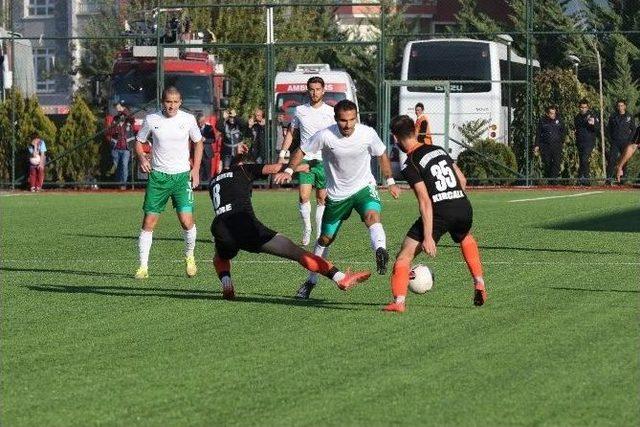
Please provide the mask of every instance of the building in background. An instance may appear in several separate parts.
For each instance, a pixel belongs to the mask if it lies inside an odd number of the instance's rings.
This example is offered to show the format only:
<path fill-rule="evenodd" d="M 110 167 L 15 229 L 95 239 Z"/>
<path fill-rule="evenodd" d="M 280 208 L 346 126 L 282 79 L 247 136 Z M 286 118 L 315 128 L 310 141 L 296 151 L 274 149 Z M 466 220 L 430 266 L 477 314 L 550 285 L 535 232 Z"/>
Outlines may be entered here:
<path fill-rule="evenodd" d="M 395 0 L 396 8 L 405 10 L 405 17 L 415 28 L 419 32 L 424 34 L 444 32 L 449 27 L 454 27 L 456 23 L 455 15 L 460 9 L 460 4 L 458 0 Z M 337 8 L 336 18 L 339 26 L 355 38 L 365 39 L 374 39 L 377 35 L 377 28 L 370 23 L 371 19 L 378 18 L 381 9 L 376 6 L 359 5 L 357 6 L 342 6 Z M 510 11 L 507 0 L 480 0 L 478 4 L 478 10 L 501 22 L 507 22 Z M 362 0 L 352 0 L 353 3 L 362 3 Z"/>
<path fill-rule="evenodd" d="M 46 115 L 67 115 L 73 94 L 77 87 L 79 76 L 76 70 L 80 55 L 80 47 L 77 41 L 64 38 L 79 36 L 91 15 L 99 11 L 99 0 L 15 0 L 9 3 L 12 7 L 12 29 L 23 36 L 41 38 L 31 41 L 36 82 L 36 92 L 40 104 Z M 57 39 L 46 39 L 53 36 Z"/>

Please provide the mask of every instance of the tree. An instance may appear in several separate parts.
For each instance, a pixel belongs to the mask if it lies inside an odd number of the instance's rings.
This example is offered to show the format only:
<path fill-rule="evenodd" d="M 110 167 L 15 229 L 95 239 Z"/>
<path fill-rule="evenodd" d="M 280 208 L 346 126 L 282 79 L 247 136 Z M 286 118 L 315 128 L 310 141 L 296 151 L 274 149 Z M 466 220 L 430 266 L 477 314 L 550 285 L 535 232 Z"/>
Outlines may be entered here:
<path fill-rule="evenodd" d="M 25 99 L 17 90 L 12 90 L 8 94 L 4 102 L 0 103 L 0 139 L 2 143 L 0 147 L 0 181 L 11 181 L 12 165 L 12 142 L 15 137 L 16 161 L 16 178 L 25 177 L 27 172 L 27 156 L 26 145 L 31 139 L 32 132 L 37 132 L 47 145 L 49 157 L 56 152 L 55 140 L 56 128 L 54 124 L 42 111 L 36 97 Z M 13 116 L 17 120 L 15 124 L 10 123 Z"/>
<path fill-rule="evenodd" d="M 538 119 L 544 115 L 546 106 L 552 105 L 557 107 L 558 113 L 565 123 L 567 129 L 562 164 L 561 177 L 566 178 L 575 177 L 578 169 L 578 159 L 574 131 L 574 118 L 578 112 L 578 100 L 585 98 L 593 108 L 597 110 L 598 97 L 595 91 L 589 86 L 579 82 L 572 70 L 557 68 L 542 71 L 534 77 L 532 123 L 532 127 L 529 133 L 530 142 L 529 149 L 529 158 L 532 165 L 531 172 L 533 177 L 539 177 L 543 174 L 540 158 L 533 156 L 532 151 Z M 526 163 L 526 140 L 527 136 L 526 123 L 526 99 L 522 94 L 516 97 L 513 127 L 514 131 L 514 149 L 519 171 L 523 174 L 527 174 Z M 602 176 L 602 168 L 600 150 L 596 149 L 592 154 L 591 169 L 593 176 Z"/>
<path fill-rule="evenodd" d="M 81 96 L 75 96 L 71 105 L 69 114 L 58 135 L 57 144 L 60 150 L 57 154 L 62 157 L 53 165 L 58 181 L 71 181 L 78 182 L 83 181 L 90 177 L 95 177 L 100 159 L 98 155 L 101 138 L 96 139 L 97 120 L 85 101 Z"/>

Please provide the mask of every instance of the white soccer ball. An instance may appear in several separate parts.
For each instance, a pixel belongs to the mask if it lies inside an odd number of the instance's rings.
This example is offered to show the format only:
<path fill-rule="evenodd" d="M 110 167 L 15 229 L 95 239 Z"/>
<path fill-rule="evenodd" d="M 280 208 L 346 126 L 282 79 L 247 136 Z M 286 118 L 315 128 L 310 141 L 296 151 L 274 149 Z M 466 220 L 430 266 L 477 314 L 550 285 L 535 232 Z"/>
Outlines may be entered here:
<path fill-rule="evenodd" d="M 418 265 L 413 266 L 410 272 L 409 289 L 414 293 L 419 294 L 423 294 L 432 289 L 434 280 L 433 275 L 430 269 L 426 266 L 418 264 Z"/>

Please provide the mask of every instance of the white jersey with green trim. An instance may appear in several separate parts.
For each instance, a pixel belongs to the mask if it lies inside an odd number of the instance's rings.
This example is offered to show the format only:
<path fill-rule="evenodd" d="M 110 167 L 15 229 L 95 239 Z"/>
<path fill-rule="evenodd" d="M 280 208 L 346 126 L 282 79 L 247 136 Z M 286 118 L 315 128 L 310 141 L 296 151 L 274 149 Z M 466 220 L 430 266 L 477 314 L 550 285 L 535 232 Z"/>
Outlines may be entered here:
<path fill-rule="evenodd" d="M 190 152 L 190 139 L 196 142 L 203 139 L 195 118 L 192 114 L 179 110 L 175 116 L 167 117 L 161 112 L 152 113 L 146 116 L 142 126 L 136 137 L 137 140 L 144 143 L 151 134 L 153 141 L 151 166 L 153 170 L 169 174 L 175 174 L 189 171 L 191 167 L 189 162 Z"/>
<path fill-rule="evenodd" d="M 301 146 L 307 142 L 315 133 L 336 123 L 334 109 L 323 102 L 319 107 L 312 107 L 309 103 L 297 106 L 291 124 L 292 129 L 299 129 Z M 305 153 L 304 160 L 322 160 L 322 152 L 315 153 Z"/>
<path fill-rule="evenodd" d="M 377 157 L 385 153 L 386 147 L 373 128 L 362 124 L 356 124 L 353 134 L 347 137 L 341 134 L 338 125 L 335 124 L 315 134 L 311 139 L 301 146 L 301 150 L 305 153 L 313 153 L 322 152 L 327 184 L 327 196 L 333 201 L 343 200 L 355 194 L 363 188 L 376 182 L 371 170 L 371 157 Z"/>

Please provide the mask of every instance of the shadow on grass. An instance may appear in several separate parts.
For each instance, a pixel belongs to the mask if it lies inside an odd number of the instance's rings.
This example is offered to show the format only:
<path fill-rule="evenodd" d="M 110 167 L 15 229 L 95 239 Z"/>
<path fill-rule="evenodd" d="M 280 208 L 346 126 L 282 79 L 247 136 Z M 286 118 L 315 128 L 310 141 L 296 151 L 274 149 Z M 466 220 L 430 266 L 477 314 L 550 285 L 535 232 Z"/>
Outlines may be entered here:
<path fill-rule="evenodd" d="M 131 297 L 157 297 L 187 300 L 222 300 L 222 292 L 192 289 L 145 287 L 99 286 L 44 285 L 24 285 L 31 291 L 73 294 L 90 294 L 108 296 Z M 232 304 L 240 302 L 273 304 L 339 310 L 356 310 L 352 307 L 344 307 L 350 305 L 359 305 L 359 303 L 341 302 L 332 302 L 318 299 L 300 300 L 290 297 L 261 294 L 236 294 L 235 300 L 228 303 Z"/>
<path fill-rule="evenodd" d="M 541 228 L 555 230 L 595 231 L 604 232 L 631 232 L 636 233 L 640 232 L 640 207 L 635 207 L 629 209 L 591 217 L 571 220 L 545 225 Z"/>
<path fill-rule="evenodd" d="M 525 247 L 503 246 L 479 245 L 479 248 L 485 250 L 500 250 L 513 251 L 536 252 L 561 253 L 588 254 L 608 255 L 615 254 L 625 254 L 634 253 L 636 252 L 617 251 L 601 250 L 603 251 L 595 250 L 589 250 L 565 248 L 560 249 L 548 248 L 535 248 Z M 460 245 L 450 244 L 439 244 L 440 247 L 447 247 L 458 248 Z"/>
<path fill-rule="evenodd" d="M 591 292 L 603 292 L 626 293 L 640 293 L 640 290 L 633 290 L 611 289 L 597 289 L 583 288 L 561 287 L 556 287 L 550 286 L 546 288 L 557 290 L 568 291 Z"/>
<path fill-rule="evenodd" d="M 64 235 L 72 237 L 79 237 L 105 239 L 114 239 L 129 240 L 133 240 L 137 241 L 139 237 L 137 234 L 125 235 L 103 235 L 99 234 L 79 233 L 64 233 Z M 182 242 L 184 241 L 182 237 L 158 237 L 154 236 L 153 239 L 155 241 L 171 241 Z M 211 243 L 211 239 L 209 238 L 204 239 L 198 238 L 196 242 L 205 243 Z M 207 230 L 206 234 L 209 236 L 210 234 Z"/>
<path fill-rule="evenodd" d="M 0 267 L 0 271 L 22 272 L 29 273 L 52 273 L 85 276 L 98 277 L 100 276 L 105 277 L 128 278 L 133 278 L 133 273 L 128 274 L 124 273 L 105 272 L 65 269 L 52 269 L 30 268 L 4 267 Z M 154 276 L 165 277 L 183 277 L 183 275 L 158 274 L 154 273 Z"/>

